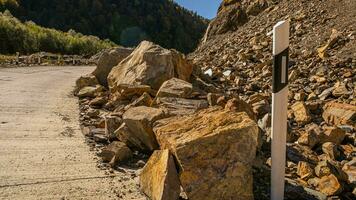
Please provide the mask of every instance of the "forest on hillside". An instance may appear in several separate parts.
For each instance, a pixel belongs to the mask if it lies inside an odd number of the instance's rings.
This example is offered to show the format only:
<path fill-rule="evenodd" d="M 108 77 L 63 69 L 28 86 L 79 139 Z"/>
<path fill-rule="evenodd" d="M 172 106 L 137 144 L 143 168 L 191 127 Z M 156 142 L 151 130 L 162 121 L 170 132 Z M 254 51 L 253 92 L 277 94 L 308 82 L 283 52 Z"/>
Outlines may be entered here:
<path fill-rule="evenodd" d="M 0 54 L 14 54 L 18 52 L 25 54 L 40 52 L 47 52 L 65 54 L 88 55 L 92 55 L 104 49 L 116 46 L 113 42 L 100 40 L 98 37 L 92 36 L 86 36 L 80 33 L 76 33 L 75 31 L 71 30 L 67 32 L 64 32 L 39 26 L 32 22 L 27 22 L 23 23 L 19 20 L 11 15 L 10 11 L 6 11 L 3 13 L 0 12 Z"/>
<path fill-rule="evenodd" d="M 150 40 L 167 48 L 174 48 L 186 53 L 194 50 L 199 43 L 201 38 L 205 31 L 208 21 L 194 13 L 183 8 L 171 0 L 75 0 L 0 0 L 0 11 L 6 9 L 10 10 L 13 15 L 21 20 L 30 20 L 42 26 L 49 27 L 64 31 L 72 29 L 78 32 L 88 35 L 94 35 L 104 39 L 109 39 L 117 44 L 125 46 L 134 46 L 143 40 Z"/>

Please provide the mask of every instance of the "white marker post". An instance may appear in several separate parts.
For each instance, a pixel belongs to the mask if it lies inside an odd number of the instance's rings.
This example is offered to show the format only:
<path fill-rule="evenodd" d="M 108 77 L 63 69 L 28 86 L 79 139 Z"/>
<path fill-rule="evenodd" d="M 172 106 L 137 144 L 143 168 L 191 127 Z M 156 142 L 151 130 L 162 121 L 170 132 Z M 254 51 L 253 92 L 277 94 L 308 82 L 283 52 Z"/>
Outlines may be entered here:
<path fill-rule="evenodd" d="M 289 39 L 289 21 L 281 21 L 276 24 L 273 29 L 273 56 L 274 56 L 272 88 L 273 93 L 272 96 L 272 133 L 271 137 L 272 143 L 272 161 L 271 184 L 271 200 L 284 200 L 285 173 L 286 151 L 287 120 L 288 91 L 288 83 Z"/>

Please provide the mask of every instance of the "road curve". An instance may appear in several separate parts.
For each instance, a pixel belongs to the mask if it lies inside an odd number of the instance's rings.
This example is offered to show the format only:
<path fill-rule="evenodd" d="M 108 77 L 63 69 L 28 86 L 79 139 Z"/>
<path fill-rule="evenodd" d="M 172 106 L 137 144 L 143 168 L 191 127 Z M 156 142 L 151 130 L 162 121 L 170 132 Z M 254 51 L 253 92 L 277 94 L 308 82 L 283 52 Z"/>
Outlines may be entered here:
<path fill-rule="evenodd" d="M 127 190 L 138 187 L 134 181 L 129 181 L 124 175 L 107 173 L 97 168 L 96 157 L 89 150 L 80 131 L 78 120 L 78 108 L 77 101 L 71 94 L 75 81 L 79 76 L 92 71 L 93 67 L 25 67 L 21 68 L 0 68 L 0 199 L 135 199 L 145 199 L 139 195 Z"/>

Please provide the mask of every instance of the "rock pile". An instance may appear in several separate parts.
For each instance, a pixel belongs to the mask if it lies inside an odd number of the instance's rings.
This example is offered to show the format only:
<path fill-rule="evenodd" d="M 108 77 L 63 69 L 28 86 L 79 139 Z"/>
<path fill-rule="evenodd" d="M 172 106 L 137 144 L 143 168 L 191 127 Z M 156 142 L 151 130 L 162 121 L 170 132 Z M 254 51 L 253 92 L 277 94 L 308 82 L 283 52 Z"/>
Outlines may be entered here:
<path fill-rule="evenodd" d="M 140 174 L 140 190 L 152 200 L 173 200 L 182 198 L 194 200 L 219 199 L 254 199 L 253 188 L 252 167 L 259 142 L 259 133 L 253 108 L 247 103 L 235 96 L 208 92 L 217 89 L 192 74 L 193 66 L 183 55 L 174 50 L 168 50 L 150 42 L 145 41 L 132 51 L 128 49 L 121 50 L 117 49 L 101 55 L 96 70 L 91 74 L 82 77 L 77 80 L 76 94 L 79 98 L 81 113 L 81 123 L 88 140 L 98 152 L 103 162 L 115 169 L 120 166 L 129 165 L 139 168 L 145 165 Z M 131 52 L 127 57 L 121 55 Z"/>
<path fill-rule="evenodd" d="M 255 174 L 255 199 L 269 199 L 269 188 L 268 184 L 270 155 L 270 118 L 272 63 L 271 55 L 272 39 L 270 33 L 274 24 L 281 20 L 289 20 L 291 25 L 291 38 L 289 72 L 289 101 L 288 128 L 287 177 L 288 185 L 286 194 L 288 199 L 324 199 L 328 198 L 345 199 L 354 199 L 356 194 L 355 182 L 350 181 L 354 176 L 350 171 L 349 166 L 355 164 L 356 114 L 356 49 L 355 43 L 356 5 L 355 1 L 346 0 L 342 1 L 329 0 L 321 2 L 316 0 L 304 1 L 285 0 L 273 1 L 236 1 L 231 0 L 223 2 L 219 10 L 217 18 L 211 23 L 206 36 L 198 49 L 187 57 L 197 66 L 201 66 L 201 71 L 196 71 L 196 76 L 215 86 L 226 95 L 237 96 L 251 105 L 262 133 L 262 147 L 258 152 L 258 158 L 254 166 Z M 226 18 L 233 19 L 234 25 Z"/>

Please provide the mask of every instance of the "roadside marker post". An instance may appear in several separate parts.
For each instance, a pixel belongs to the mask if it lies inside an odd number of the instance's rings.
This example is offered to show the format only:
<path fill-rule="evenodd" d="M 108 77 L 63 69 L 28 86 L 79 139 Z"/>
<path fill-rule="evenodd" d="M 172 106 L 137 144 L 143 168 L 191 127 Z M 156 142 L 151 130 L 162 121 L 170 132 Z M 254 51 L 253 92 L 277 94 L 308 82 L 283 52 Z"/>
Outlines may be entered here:
<path fill-rule="evenodd" d="M 284 200 L 285 174 L 286 150 L 287 121 L 288 90 L 288 72 L 289 50 L 289 21 L 281 21 L 276 24 L 273 29 L 273 61 L 272 84 L 272 132 L 271 136 L 272 146 L 272 154 L 271 191 L 271 200 Z"/>

